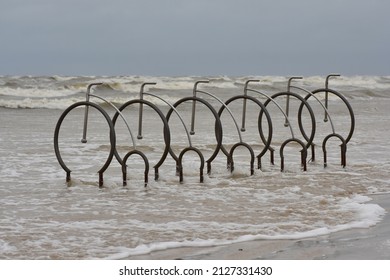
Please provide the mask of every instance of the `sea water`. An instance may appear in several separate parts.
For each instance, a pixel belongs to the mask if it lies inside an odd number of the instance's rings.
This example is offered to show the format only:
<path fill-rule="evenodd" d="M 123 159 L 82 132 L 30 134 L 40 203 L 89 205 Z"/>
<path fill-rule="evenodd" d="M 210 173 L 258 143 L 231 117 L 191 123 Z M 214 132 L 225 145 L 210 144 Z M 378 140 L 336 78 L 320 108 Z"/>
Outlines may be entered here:
<path fill-rule="evenodd" d="M 55 155 L 53 141 L 54 132 L 58 119 L 67 107 L 76 102 L 85 100 L 88 83 L 104 82 L 91 92 L 108 100 L 118 107 L 127 101 L 138 98 L 142 82 L 158 83 L 144 88 L 167 101 L 144 95 L 165 114 L 172 108 L 166 102 L 172 104 L 183 97 L 192 96 L 194 82 L 209 79 L 209 83 L 199 84 L 199 89 L 213 94 L 223 101 L 244 93 L 244 84 L 249 79 L 260 79 L 259 83 L 249 84 L 252 88 L 270 95 L 287 90 L 287 77 L 149 77 L 143 76 L 109 77 L 27 77 L 5 76 L 0 79 L 0 259 L 79 259 L 122 258 L 171 248 L 209 246 L 264 239 L 296 239 L 321 235 L 352 228 L 375 226 L 385 214 L 384 208 L 370 202 L 369 194 L 390 192 L 388 128 L 390 77 L 362 76 L 332 78 L 330 87 L 342 93 L 350 103 L 355 113 L 356 127 L 347 147 L 347 167 L 340 166 L 340 142 L 331 139 L 328 144 L 327 169 L 323 165 L 322 138 L 333 131 L 330 122 L 323 122 L 324 110 L 315 102 L 311 101 L 317 125 L 315 161 L 308 162 L 305 173 L 300 164 L 300 147 L 292 145 L 285 149 L 285 168 L 281 173 L 280 144 L 293 135 L 297 138 L 302 137 L 296 122 L 291 122 L 291 127 L 284 127 L 285 117 L 276 106 L 268 104 L 274 132 L 275 161 L 271 165 L 269 152 L 262 158 L 261 167 L 250 174 L 250 152 L 244 147 L 237 148 L 234 157 L 234 171 L 227 170 L 227 158 L 221 151 L 212 163 L 211 173 L 204 176 L 204 182 L 200 184 L 200 157 L 194 152 L 187 152 L 183 158 L 183 183 L 176 174 L 176 163 L 169 154 L 159 170 L 159 179 L 154 181 L 154 168 L 164 151 L 163 122 L 153 110 L 144 106 L 142 138 L 137 140 L 139 105 L 132 105 L 124 111 L 133 138 L 121 117 L 116 124 L 116 146 L 121 157 L 135 147 L 146 155 L 150 162 L 149 183 L 144 187 L 144 163 L 140 157 L 130 157 L 128 161 L 127 187 L 122 186 L 122 168 L 115 157 L 104 174 L 103 187 L 99 187 L 97 173 L 104 163 L 109 153 L 110 143 L 107 122 L 94 108 L 90 110 L 86 144 L 81 143 L 84 111 L 81 107 L 65 118 L 59 134 L 59 144 L 62 157 L 72 172 L 71 182 L 65 183 L 65 172 L 59 164 Z M 173 113 L 169 122 L 172 150 L 176 155 L 189 145 L 198 148 L 207 160 L 213 153 L 216 143 L 214 115 L 200 103 L 196 103 L 195 135 L 189 136 L 184 127 L 190 128 L 192 102 L 186 102 L 176 108 L 184 123 Z M 257 155 L 264 146 L 259 137 L 258 124 L 259 105 L 247 103 L 246 132 L 240 131 L 226 110 L 222 114 L 223 144 L 227 149 L 241 140 L 251 146 Z M 335 131 L 345 137 L 349 133 L 350 119 L 347 108 L 339 99 L 329 96 L 329 109 Z M 312 76 L 293 83 L 309 90 L 324 87 L 324 77 Z M 242 99 L 228 105 L 238 125 L 242 125 Z M 101 105 L 111 118 L 116 111 L 99 99 L 91 97 L 91 101 Z M 218 100 L 199 93 L 218 111 L 221 106 Z M 304 111 L 304 127 L 310 127 L 310 115 Z M 292 102 L 289 118 L 296 119 Z M 285 108 L 285 99 L 279 99 L 278 104 Z M 264 97 L 256 96 L 264 103 Z M 307 161 L 311 158 L 310 150 Z"/>

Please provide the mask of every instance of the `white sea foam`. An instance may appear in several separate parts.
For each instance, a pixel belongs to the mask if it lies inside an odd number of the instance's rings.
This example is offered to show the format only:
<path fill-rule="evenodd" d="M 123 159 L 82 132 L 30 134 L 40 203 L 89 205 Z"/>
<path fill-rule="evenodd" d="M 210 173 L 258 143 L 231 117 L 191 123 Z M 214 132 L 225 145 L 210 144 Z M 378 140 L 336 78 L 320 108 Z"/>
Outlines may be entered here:
<path fill-rule="evenodd" d="M 31 88 L 15 88 L 3 87 L 0 91 L 0 96 L 4 95 L 15 97 L 25 97 L 46 98 L 51 98 L 62 97 L 72 95 L 76 92 L 75 91 L 71 89 L 65 89 L 67 88 L 59 89 L 53 89 Z"/>
<path fill-rule="evenodd" d="M 362 204 L 362 202 L 366 202 L 370 200 L 368 197 L 360 196 L 356 196 L 344 200 L 339 207 L 354 211 L 359 218 L 352 222 L 331 227 L 322 227 L 302 232 L 293 232 L 285 234 L 263 235 L 265 234 L 249 234 L 240 236 L 237 238 L 232 240 L 216 239 L 207 239 L 205 240 L 199 239 L 180 241 L 161 242 L 146 244 L 142 244 L 134 248 L 119 248 L 120 252 L 106 257 L 106 259 L 121 259 L 136 255 L 143 255 L 158 251 L 186 247 L 206 247 L 228 245 L 243 242 L 261 240 L 294 240 L 308 238 L 333 233 L 338 231 L 356 228 L 367 228 L 374 225 L 380 221 L 385 213 L 385 210 L 381 207 L 375 204 Z"/>

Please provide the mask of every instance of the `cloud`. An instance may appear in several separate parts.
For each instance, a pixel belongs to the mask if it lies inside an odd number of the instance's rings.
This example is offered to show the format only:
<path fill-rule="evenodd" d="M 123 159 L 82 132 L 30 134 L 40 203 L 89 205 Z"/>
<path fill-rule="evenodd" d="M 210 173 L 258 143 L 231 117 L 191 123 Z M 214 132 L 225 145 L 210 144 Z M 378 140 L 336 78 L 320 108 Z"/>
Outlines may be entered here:
<path fill-rule="evenodd" d="M 83 74 L 114 75 L 119 74 L 180 75 L 203 75 L 292 74 L 322 74 L 327 71 L 351 74 L 389 74 L 389 59 L 387 53 L 390 43 L 387 29 L 390 21 L 386 14 L 390 9 L 390 2 L 383 0 L 365 1 L 359 0 L 299 1 L 211 0 L 130 0 L 63 1 L 53 0 L 41 0 L 31 1 L 5 0 L 0 11 L 0 34 L 2 38 L 0 74 L 66 74 L 70 75 Z"/>

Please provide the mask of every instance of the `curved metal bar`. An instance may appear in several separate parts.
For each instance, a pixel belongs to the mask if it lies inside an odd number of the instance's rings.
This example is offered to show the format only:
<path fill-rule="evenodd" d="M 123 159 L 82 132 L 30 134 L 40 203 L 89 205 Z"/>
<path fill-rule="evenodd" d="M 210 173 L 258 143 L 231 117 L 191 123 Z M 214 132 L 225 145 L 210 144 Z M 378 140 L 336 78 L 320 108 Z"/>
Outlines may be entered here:
<path fill-rule="evenodd" d="M 115 110 L 121 117 L 125 123 L 130 134 L 132 141 L 134 151 L 136 148 L 136 143 L 132 132 L 125 118 L 119 109 L 111 102 L 101 97 L 96 95 L 90 94 L 90 96 L 97 98 L 105 102 L 111 106 L 111 107 L 115 109 Z"/>
<path fill-rule="evenodd" d="M 91 89 L 94 85 L 95 86 L 103 85 L 105 83 L 92 83 L 88 85 L 86 95 L 86 102 L 89 102 L 91 96 L 99 99 L 105 102 L 111 106 L 113 108 L 120 114 L 126 125 L 131 136 L 132 141 L 133 145 L 133 149 L 136 149 L 136 146 L 134 138 L 130 128 L 127 122 L 124 117 L 115 105 L 109 101 L 99 96 L 92 94 L 91 93 Z M 87 129 L 88 119 L 89 109 L 86 105 L 84 117 L 83 136 L 81 140 L 82 143 L 87 143 L 86 134 L 87 136 Z"/>
<path fill-rule="evenodd" d="M 143 94 L 149 95 L 159 99 L 160 100 L 167 104 L 176 114 L 180 120 L 183 125 L 184 128 L 186 133 L 190 148 L 191 147 L 192 147 L 191 137 L 190 136 L 187 126 L 186 126 L 184 121 L 182 117 L 176 108 L 169 102 L 158 96 L 157 95 L 145 92 Z"/>
<path fill-rule="evenodd" d="M 354 116 L 352 108 L 349 103 L 344 96 L 340 93 L 328 88 L 320 89 L 313 91 L 314 92 L 307 91 L 301 88 L 297 89 L 303 90 L 308 93 L 306 97 L 305 98 L 306 102 L 310 97 L 313 97 L 318 100 L 323 107 L 325 111 L 324 123 L 325 122 L 330 121 L 332 128 L 332 134 L 336 134 L 331 116 L 330 116 L 327 104 L 328 96 L 329 93 L 332 93 L 339 97 L 346 105 L 349 111 L 351 119 L 351 129 L 346 141 L 347 142 L 349 141 L 352 135 L 354 128 L 355 123 Z M 298 120 L 301 131 L 301 132 L 304 130 L 302 124 L 302 114 L 303 104 L 301 104 L 298 111 Z M 325 92 L 325 107 L 322 102 L 317 98 L 316 93 L 320 93 L 321 92 Z M 315 148 L 313 143 L 311 149 L 312 159 L 310 160 L 314 161 L 315 159 Z M 337 74 L 333 74 L 328 76 L 326 81 L 327 87 L 328 85 L 328 81 L 329 77 L 336 76 L 340 76 Z"/>
<path fill-rule="evenodd" d="M 99 186 L 101 187 L 103 184 L 103 173 L 108 167 L 112 160 L 115 150 L 116 142 L 116 138 L 114 126 L 109 116 L 106 111 L 102 109 L 99 105 L 88 101 L 82 101 L 73 104 L 66 109 L 62 114 L 59 119 L 56 125 L 54 135 L 54 148 L 57 159 L 59 163 L 66 173 L 66 182 L 70 182 L 71 178 L 70 174 L 71 170 L 67 167 L 62 158 L 60 153 L 58 141 L 59 133 L 61 125 L 63 121 L 69 112 L 75 108 L 81 106 L 87 106 L 85 107 L 91 106 L 98 110 L 103 115 L 106 120 L 110 130 L 110 152 L 108 157 L 105 163 L 102 168 L 98 171 L 99 177 Z"/>
<path fill-rule="evenodd" d="M 261 167 L 261 157 L 266 153 L 268 149 L 272 149 L 270 146 L 272 139 L 273 130 L 271 117 L 269 113 L 266 109 L 264 105 L 257 99 L 251 96 L 245 95 L 238 95 L 228 99 L 224 104 L 228 105 L 232 102 L 238 99 L 250 100 L 257 104 L 260 108 L 260 112 L 263 112 L 266 116 L 268 124 L 268 139 L 265 139 L 264 134 L 262 131 L 262 123 L 258 121 L 258 129 L 261 136 L 263 137 L 262 140 L 265 146 L 264 147 L 262 151 L 257 155 L 258 161 L 258 169 L 262 168 Z M 221 149 L 224 154 L 229 158 L 229 154 L 222 144 Z M 223 111 L 226 107 L 222 105 L 219 111 L 218 114 L 220 117 Z"/>
<path fill-rule="evenodd" d="M 192 97 L 194 96 L 190 97 L 185 97 L 179 100 L 174 104 L 173 105 L 175 108 L 181 104 L 187 101 L 195 101 L 203 103 L 210 110 L 214 116 L 216 121 L 215 130 L 217 144 L 213 154 L 212 154 L 208 160 L 206 160 L 207 164 L 207 173 L 211 173 L 211 162 L 215 159 L 221 148 L 223 136 L 222 124 L 217 112 L 215 110 L 213 106 L 205 100 L 198 97 Z M 178 167 L 178 158 L 175 154 L 171 148 L 169 148 L 169 152 L 172 157 L 176 162 Z M 172 108 L 167 112 L 166 118 L 168 122 L 173 111 Z"/>
<path fill-rule="evenodd" d="M 123 187 L 127 185 L 127 166 L 126 164 L 128 159 L 131 155 L 136 154 L 140 155 L 144 161 L 145 165 L 144 176 L 144 186 L 147 187 L 148 181 L 149 166 L 149 162 L 145 154 L 138 150 L 133 150 L 129 152 L 128 152 L 123 159 L 122 166 L 123 183 Z"/>
<path fill-rule="evenodd" d="M 335 130 L 333 122 L 326 106 L 321 102 L 317 96 L 316 96 L 311 92 L 303 88 L 295 86 L 291 86 L 291 88 L 293 88 L 304 91 L 305 92 L 308 94 L 309 94 L 318 101 L 318 103 L 322 106 L 325 111 L 325 113 L 329 119 L 331 125 L 332 133 L 335 133 Z M 299 111 L 299 116 L 301 116 L 302 110 Z M 325 119 L 324 120 L 326 123 Z"/>
<path fill-rule="evenodd" d="M 344 103 L 346 105 L 350 115 L 351 121 L 351 125 L 350 130 L 348 135 L 345 139 L 345 140 L 347 144 L 350 140 L 354 132 L 355 124 L 355 119 L 353 110 L 350 104 L 346 98 L 340 93 L 339 92 L 332 89 L 328 89 L 324 88 L 323 89 L 319 89 L 312 91 L 312 94 L 314 94 L 314 95 L 321 92 L 326 92 L 331 93 L 339 97 Z M 307 100 L 311 95 L 309 95 L 305 97 L 305 100 Z"/>
<path fill-rule="evenodd" d="M 344 168 L 346 165 L 346 155 L 347 147 L 345 139 L 340 135 L 335 133 L 333 133 L 324 138 L 324 140 L 322 146 L 324 158 L 324 167 L 327 167 L 327 157 L 326 144 L 329 139 L 333 137 L 335 137 L 341 140 L 342 144 L 340 145 L 341 149 L 341 164 Z"/>
<path fill-rule="evenodd" d="M 307 147 L 309 147 L 312 143 L 315 135 L 316 127 L 316 123 L 315 116 L 312 109 L 308 103 L 304 98 L 297 94 L 293 92 L 278 92 L 280 93 L 273 94 L 270 99 L 266 100 L 264 104 L 265 107 L 274 99 L 277 97 L 286 95 L 289 96 L 289 95 L 294 97 L 300 100 L 301 102 L 301 106 L 305 105 L 308 110 L 311 117 L 312 131 L 310 137 L 307 136 L 305 132 L 301 129 L 302 135 L 305 139 L 307 142 Z M 260 112 L 259 117 L 259 122 L 261 122 L 263 112 Z M 261 134 L 264 143 L 264 136 Z M 292 138 L 295 139 L 297 138 Z"/>
<path fill-rule="evenodd" d="M 278 108 L 284 116 L 286 120 L 286 121 L 289 125 L 288 126 L 290 129 L 291 134 L 292 138 L 295 138 L 294 134 L 293 129 L 289 120 L 289 118 L 280 105 L 270 96 L 262 92 L 252 89 L 245 89 L 248 91 L 256 93 L 266 97 L 268 100 L 278 107 Z"/>
<path fill-rule="evenodd" d="M 306 159 L 307 157 L 307 149 L 305 144 L 300 140 L 291 138 L 282 143 L 280 150 L 281 164 L 281 170 L 283 173 L 284 169 L 284 149 L 287 144 L 291 142 L 296 142 L 302 146 L 301 155 L 301 164 L 303 167 L 303 171 L 307 171 Z"/>
<path fill-rule="evenodd" d="M 251 158 L 250 163 L 250 171 L 252 176 L 254 173 L 254 161 L 255 157 L 254 152 L 252 148 L 249 144 L 242 142 L 238 143 L 235 143 L 237 144 L 233 145 L 230 151 L 228 159 L 228 167 L 229 167 L 231 172 L 235 171 L 234 170 L 234 165 L 233 154 L 236 148 L 240 146 L 244 146 L 245 147 L 249 150 Z"/>
<path fill-rule="evenodd" d="M 199 90 L 197 88 L 198 84 L 201 83 L 209 83 L 209 81 L 197 81 L 194 86 L 193 92 L 193 96 L 196 97 L 196 94 L 199 93 L 205 94 L 213 98 L 219 102 L 220 104 L 226 108 L 232 118 L 237 130 L 239 137 L 240 140 L 238 141 L 242 142 L 242 135 L 241 135 L 239 127 L 236 121 L 232 112 L 222 100 L 213 94 L 210 93 L 205 91 Z M 193 101 L 191 125 L 191 135 L 195 134 L 194 128 L 195 114 L 195 101 Z"/>
<path fill-rule="evenodd" d="M 150 107 L 158 114 L 164 125 L 164 138 L 165 148 L 162 156 L 159 162 L 154 166 L 155 172 L 155 180 L 158 180 L 159 175 L 158 174 L 158 168 L 162 165 L 166 158 L 169 152 L 170 146 L 170 141 L 171 141 L 169 125 L 167 120 L 164 115 L 158 107 L 152 103 L 146 100 L 140 99 L 135 99 L 129 101 L 122 105 L 119 109 L 120 113 L 122 111 L 128 106 L 135 104 L 141 103 Z M 114 116 L 112 120 L 114 126 L 119 115 L 118 111 Z M 116 146 L 115 149 L 115 156 L 120 163 L 121 163 L 121 159 L 117 151 Z"/>
<path fill-rule="evenodd" d="M 233 121 L 236 127 L 238 135 L 239 135 L 239 142 L 242 143 L 242 137 L 239 126 L 238 125 L 237 121 L 236 121 L 232 112 L 224 102 L 216 96 L 208 92 L 203 91 L 199 90 L 197 90 L 197 92 L 205 94 L 217 100 L 229 113 L 232 118 Z"/>
<path fill-rule="evenodd" d="M 183 150 L 180 154 L 178 160 L 178 167 L 180 179 L 180 183 L 184 182 L 183 181 L 183 171 L 182 160 L 185 153 L 189 151 L 195 151 L 198 155 L 200 159 L 201 162 L 200 167 L 200 183 L 203 183 L 204 179 L 203 175 L 204 163 L 205 161 L 203 155 L 200 150 L 194 147 L 188 147 L 184 149 Z"/>
<path fill-rule="evenodd" d="M 326 77 L 325 89 L 318 89 L 311 92 L 303 88 L 290 84 L 295 79 L 302 79 L 302 77 L 291 77 L 288 81 L 287 92 L 276 93 L 271 96 L 254 89 L 248 89 L 249 82 L 259 82 L 259 80 L 248 80 L 245 84 L 244 95 L 235 96 L 224 102 L 214 94 L 198 89 L 199 83 L 209 83 L 209 81 L 197 81 L 193 87 L 193 97 L 182 98 L 173 105 L 157 95 L 143 91 L 146 85 L 153 85 L 157 83 L 142 83 L 140 93 L 140 99 L 131 100 L 122 105 L 119 109 L 113 103 L 102 97 L 91 93 L 92 87 L 104 84 L 102 83 L 88 84 L 85 101 L 75 103 L 67 108 L 63 113 L 57 123 L 54 134 L 54 150 L 59 163 L 66 173 L 66 182 L 71 180 L 71 171 L 62 159 L 58 141 L 61 126 L 68 113 L 77 107 L 85 106 L 82 143 L 86 143 L 89 107 L 93 107 L 101 113 L 107 121 L 110 133 L 110 150 L 109 155 L 102 168 L 98 171 L 99 177 L 99 186 L 103 186 L 103 174 L 110 164 L 114 155 L 121 164 L 123 177 L 123 185 L 127 185 L 127 160 L 134 154 L 138 154 L 143 158 L 145 165 L 145 188 L 148 183 L 149 161 L 145 154 L 136 148 L 136 142 L 130 127 L 121 110 L 132 104 L 139 104 L 138 139 L 142 139 L 143 111 L 144 104 L 149 106 L 157 112 L 164 125 L 163 135 L 165 144 L 165 148 L 161 159 L 155 166 L 155 179 L 158 179 L 158 167 L 162 165 L 169 152 L 176 161 L 181 183 L 183 179 L 183 167 L 182 163 L 185 152 L 192 151 L 197 153 L 200 159 L 200 182 L 204 181 L 203 174 L 205 160 L 202 151 L 192 146 L 191 135 L 195 134 L 195 123 L 196 103 L 201 101 L 215 116 L 215 135 L 217 143 L 214 152 L 207 161 L 207 173 L 211 168 L 211 162 L 217 155 L 220 148 L 228 158 L 228 166 L 232 172 L 234 168 L 233 154 L 237 147 L 244 146 L 249 150 L 251 157 L 251 176 L 254 172 L 253 164 L 255 155 L 252 146 L 243 142 L 242 134 L 245 130 L 247 99 L 251 99 L 261 107 L 258 120 L 258 129 L 265 148 L 258 156 L 260 166 L 260 158 L 270 149 L 272 159 L 274 150 L 271 146 L 272 134 L 272 122 L 266 106 L 272 101 L 285 117 L 285 126 L 290 128 L 291 138 L 284 141 L 280 147 L 281 171 L 284 171 L 284 149 L 288 143 L 295 142 L 302 146 L 301 155 L 301 163 L 305 172 L 307 168 L 306 161 L 309 146 L 314 147 L 313 141 L 316 128 L 314 113 L 307 100 L 312 96 L 321 105 L 325 113 L 324 122 L 330 121 L 332 133 L 325 137 L 322 143 L 322 147 L 324 155 L 324 167 L 327 167 L 327 144 L 329 139 L 333 137 L 338 138 L 341 142 L 341 166 L 346 167 L 346 157 L 347 145 L 353 134 L 355 126 L 355 117 L 351 106 L 342 94 L 328 87 L 330 77 L 341 76 L 337 74 L 331 74 Z M 340 98 L 348 108 L 351 120 L 350 130 L 346 138 L 335 132 L 335 127 L 329 109 L 329 96 L 331 92 Z M 184 127 L 189 145 L 190 146 L 181 151 L 178 157 L 172 152 L 170 140 L 169 118 L 172 112 L 176 113 Z M 119 115 L 122 118 L 130 134 L 132 143 L 132 150 L 128 152 L 122 160 L 117 152 L 116 146 L 115 123 Z M 223 136 L 222 130 L 221 115 L 224 109 L 228 111 L 235 125 L 239 138 L 239 143 L 234 144 L 228 153 L 222 144 Z M 299 128 L 305 140 L 300 140 L 295 137 L 292 124 L 289 119 L 290 103 L 291 96 L 301 100 L 298 113 Z M 191 128 L 190 132 L 176 107 L 184 101 L 192 102 Z M 229 103 L 243 97 L 243 105 L 242 124 L 241 129 L 229 107 Z M 312 127 L 310 136 L 306 135 L 302 122 L 302 110 L 305 105 L 310 114 Z M 156 105 L 144 99 L 144 94 L 157 98 L 170 107 L 166 117 Z M 99 105 L 90 101 L 91 96 L 99 99 L 111 106 L 116 111 L 112 121 L 107 112 Z M 213 106 L 204 99 L 197 97 L 197 93 L 207 95 L 215 99 L 222 105 L 218 113 Z M 281 107 L 275 99 L 286 94 L 286 111 Z M 268 140 L 262 127 L 262 119 L 264 113 L 268 121 Z M 267 98 L 264 104 L 254 97 L 248 95 L 248 92 L 254 92 Z M 290 89 L 296 89 L 307 93 L 305 99 Z M 325 101 L 319 99 L 315 94 L 325 92 Z"/>

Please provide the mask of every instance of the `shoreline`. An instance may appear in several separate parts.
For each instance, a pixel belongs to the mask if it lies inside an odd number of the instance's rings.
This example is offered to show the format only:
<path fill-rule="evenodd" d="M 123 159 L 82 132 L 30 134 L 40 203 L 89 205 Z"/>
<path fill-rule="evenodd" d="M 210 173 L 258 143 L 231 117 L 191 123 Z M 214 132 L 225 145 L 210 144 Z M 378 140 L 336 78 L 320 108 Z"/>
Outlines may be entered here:
<path fill-rule="evenodd" d="M 254 260 L 258 259 L 275 260 L 313 260 L 318 259 L 327 260 L 390 260 L 390 193 L 384 194 L 373 194 L 368 196 L 373 199 L 367 203 L 376 204 L 385 209 L 386 213 L 383 217 L 381 221 L 374 226 L 367 228 L 357 228 L 339 231 L 334 233 L 308 238 L 289 240 L 262 240 L 243 242 L 227 245 L 193 248 L 195 247 L 185 247 L 152 252 L 148 254 L 131 256 L 124 258 L 131 260 L 171 260 L 175 259 L 190 260 Z"/>

